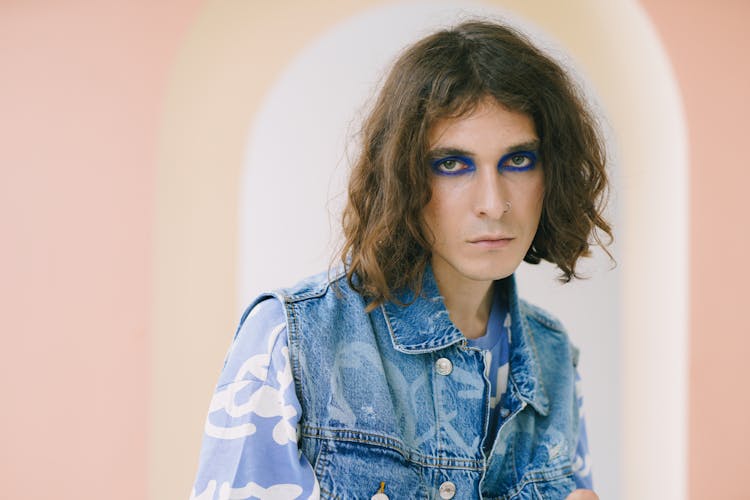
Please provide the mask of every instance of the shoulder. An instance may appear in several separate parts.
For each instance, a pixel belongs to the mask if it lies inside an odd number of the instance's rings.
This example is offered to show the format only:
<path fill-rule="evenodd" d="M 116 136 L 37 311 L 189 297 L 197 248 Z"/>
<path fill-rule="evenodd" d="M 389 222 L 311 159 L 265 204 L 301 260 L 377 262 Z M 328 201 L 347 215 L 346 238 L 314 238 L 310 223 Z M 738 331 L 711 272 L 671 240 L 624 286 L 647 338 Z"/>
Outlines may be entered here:
<path fill-rule="evenodd" d="M 523 299 L 519 299 L 519 310 L 526 320 L 533 322 L 541 327 L 565 335 L 565 329 L 561 321 L 555 316 L 546 310 L 540 307 L 530 303 Z"/>
<path fill-rule="evenodd" d="M 277 296 L 284 302 L 291 303 L 320 297 L 328 293 L 333 287 L 345 289 L 349 288 L 344 267 L 339 265 L 315 274 L 303 278 L 294 285 L 290 287 L 280 288 L 271 293 Z"/>
<path fill-rule="evenodd" d="M 260 297 L 247 307 L 241 319 L 231 345 L 225 357 L 224 366 L 218 385 L 222 386 L 245 378 L 249 376 L 253 379 L 265 380 L 271 359 L 279 356 L 288 344 L 285 312 L 281 302 L 269 295 Z"/>
<path fill-rule="evenodd" d="M 235 336 L 235 342 L 241 337 L 264 335 L 265 334 L 280 324 L 285 323 L 285 315 L 283 305 L 281 298 L 271 293 L 266 293 L 260 295 L 251 302 L 246 308 L 241 317 Z"/>
<path fill-rule="evenodd" d="M 342 266 L 337 266 L 304 278 L 291 286 L 263 292 L 250 302 L 243 313 L 235 338 L 235 344 L 245 338 L 252 338 L 254 342 L 262 342 L 265 335 L 274 330 L 275 326 L 283 323 L 283 339 L 298 335 L 300 320 L 310 329 L 330 327 L 333 322 L 342 320 L 352 315 L 358 307 L 363 308 L 361 296 L 349 286 L 346 274 Z"/>
<path fill-rule="evenodd" d="M 572 343 L 562 322 L 554 315 L 545 309 L 519 298 L 519 310 L 524 320 L 527 324 L 536 344 L 540 343 L 548 345 L 553 348 L 562 344 L 570 350 L 570 355 L 574 365 L 577 365 L 579 354 L 579 349 Z"/>
<path fill-rule="evenodd" d="M 342 325 L 360 318 L 366 307 L 365 299 L 355 290 L 350 286 L 347 276 L 343 268 L 337 267 L 306 278 L 291 287 L 276 290 L 274 294 L 283 302 L 290 330 L 290 336 L 296 336 L 303 322 L 306 330 L 315 331 L 322 329 L 329 331 L 336 325 Z"/>
<path fill-rule="evenodd" d="M 338 287 L 347 284 L 344 269 L 339 266 L 305 277 L 292 286 L 270 289 L 259 294 L 247 305 L 241 317 L 237 333 L 238 335 L 243 328 L 253 328 L 260 324 L 286 319 L 286 305 L 304 300 L 323 296 L 331 289 L 334 284 Z"/>

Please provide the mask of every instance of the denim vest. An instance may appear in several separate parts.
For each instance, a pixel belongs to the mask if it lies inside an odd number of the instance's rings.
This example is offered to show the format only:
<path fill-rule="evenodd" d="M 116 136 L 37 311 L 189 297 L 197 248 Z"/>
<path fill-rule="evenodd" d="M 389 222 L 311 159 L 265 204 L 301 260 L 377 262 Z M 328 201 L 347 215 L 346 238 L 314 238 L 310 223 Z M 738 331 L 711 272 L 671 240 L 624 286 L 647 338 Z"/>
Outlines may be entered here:
<path fill-rule="evenodd" d="M 484 351 L 468 346 L 464 335 L 452 324 L 429 265 L 424 275 L 423 290 L 414 302 L 404 308 L 389 301 L 367 315 L 363 298 L 349 286 L 341 269 L 335 276 L 323 272 L 292 287 L 259 297 L 257 301 L 272 295 L 284 302 L 287 321 L 291 367 L 302 412 L 298 432 L 300 449 L 314 468 L 322 498 L 369 499 L 381 492 L 375 499 L 564 499 L 575 487 L 572 468 L 578 434 L 578 409 L 574 392 L 577 349 L 570 343 L 559 322 L 540 309 L 518 299 L 513 276 L 497 283 L 506 286 L 512 323 L 506 413 L 494 443 L 484 443 L 490 425 L 489 382 L 485 374 Z M 413 298 L 413 292 L 406 291 L 396 296 L 407 302 Z"/>

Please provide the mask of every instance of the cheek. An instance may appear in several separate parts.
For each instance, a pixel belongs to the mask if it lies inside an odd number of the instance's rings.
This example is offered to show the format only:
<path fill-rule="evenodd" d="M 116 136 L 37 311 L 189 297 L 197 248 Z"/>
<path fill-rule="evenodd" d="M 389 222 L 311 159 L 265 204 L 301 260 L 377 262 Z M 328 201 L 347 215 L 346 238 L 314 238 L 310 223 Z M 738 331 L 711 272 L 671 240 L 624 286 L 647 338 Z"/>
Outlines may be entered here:
<path fill-rule="evenodd" d="M 423 215 L 424 223 L 428 231 L 428 235 L 434 239 L 439 239 L 439 235 L 441 226 L 441 210 L 439 204 L 432 200 L 424 207 Z"/>
<path fill-rule="evenodd" d="M 460 211 L 456 205 L 453 192 L 447 192 L 433 186 L 432 197 L 424 209 L 423 214 L 425 224 L 437 242 L 443 240 L 445 235 L 443 233 L 450 229 L 454 223 L 454 220 L 458 215 Z"/>
<path fill-rule="evenodd" d="M 544 193 L 545 189 L 543 176 L 539 175 L 539 176 L 531 180 L 524 186 L 523 195 L 524 204 L 527 212 L 531 215 L 536 215 L 537 220 L 541 214 L 544 198 Z"/>

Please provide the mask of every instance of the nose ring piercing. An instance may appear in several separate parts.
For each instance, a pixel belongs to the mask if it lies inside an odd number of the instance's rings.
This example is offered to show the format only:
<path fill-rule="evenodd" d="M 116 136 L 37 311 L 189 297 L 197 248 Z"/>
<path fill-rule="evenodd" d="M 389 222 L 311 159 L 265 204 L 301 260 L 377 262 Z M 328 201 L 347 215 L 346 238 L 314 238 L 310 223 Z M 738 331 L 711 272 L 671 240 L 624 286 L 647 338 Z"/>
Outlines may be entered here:
<path fill-rule="evenodd" d="M 510 201 L 506 201 L 505 206 L 506 204 L 506 210 L 505 208 L 504 213 L 510 212 L 511 208 L 511 203 Z"/>

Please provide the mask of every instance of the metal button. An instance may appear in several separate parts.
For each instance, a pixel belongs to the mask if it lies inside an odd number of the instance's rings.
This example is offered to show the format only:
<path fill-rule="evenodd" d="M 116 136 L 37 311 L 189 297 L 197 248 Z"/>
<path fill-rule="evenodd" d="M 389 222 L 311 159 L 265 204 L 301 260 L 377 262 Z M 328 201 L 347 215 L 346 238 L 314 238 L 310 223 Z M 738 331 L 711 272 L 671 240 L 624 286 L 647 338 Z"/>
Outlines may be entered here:
<path fill-rule="evenodd" d="M 500 414 L 502 418 L 507 418 L 510 413 L 510 410 L 506 408 L 501 408 L 500 410 Z"/>
<path fill-rule="evenodd" d="M 378 491 L 371 497 L 371 500 L 389 500 L 389 498 L 385 493 L 385 482 L 381 480 Z"/>
<path fill-rule="evenodd" d="M 456 487 L 454 483 L 450 481 L 445 481 L 440 485 L 439 490 L 439 494 L 441 499 L 447 500 L 451 499 L 455 496 L 456 492 Z"/>
<path fill-rule="evenodd" d="M 449 359 L 445 358 L 439 358 L 436 362 L 436 369 L 437 373 L 444 376 L 449 375 L 452 371 L 453 367 L 452 363 Z"/>

